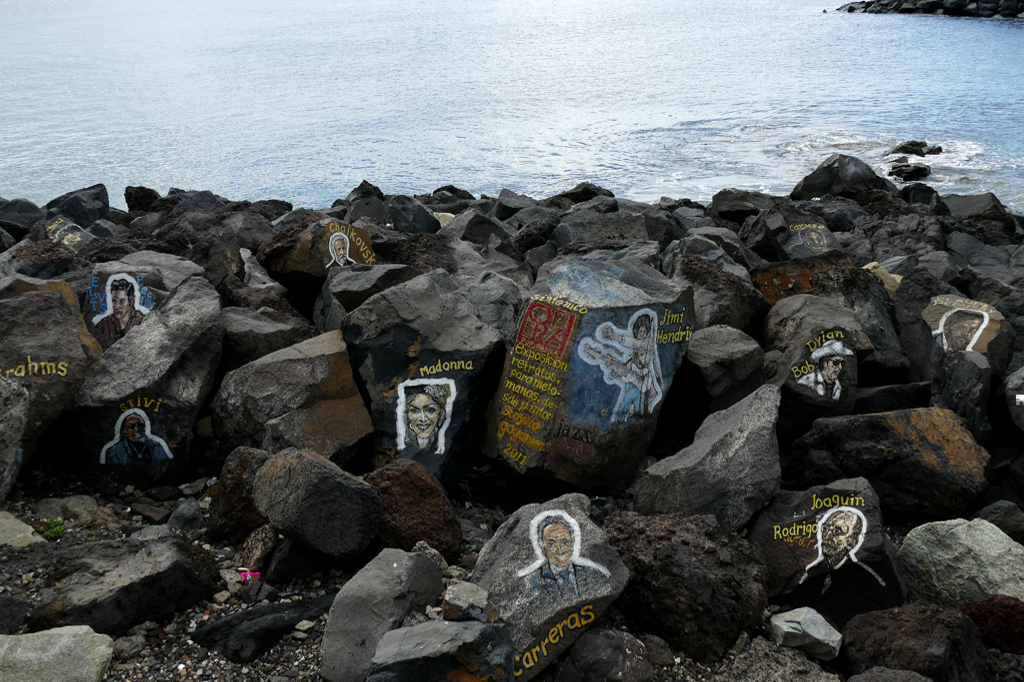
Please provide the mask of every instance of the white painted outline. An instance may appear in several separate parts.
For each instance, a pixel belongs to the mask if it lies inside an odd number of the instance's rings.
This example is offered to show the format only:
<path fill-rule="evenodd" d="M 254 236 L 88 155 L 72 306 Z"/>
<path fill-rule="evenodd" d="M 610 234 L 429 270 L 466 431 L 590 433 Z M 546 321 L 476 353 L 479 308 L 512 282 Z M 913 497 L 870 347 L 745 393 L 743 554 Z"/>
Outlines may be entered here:
<path fill-rule="evenodd" d="M 932 336 L 937 336 L 941 339 L 943 352 L 950 350 L 944 335 L 944 325 L 948 317 L 953 313 L 963 311 L 975 315 L 981 315 L 983 318 L 983 323 L 975 333 L 970 342 L 966 347 L 964 351 L 972 351 L 974 346 L 986 328 L 990 320 L 990 316 L 987 312 L 980 310 L 975 310 L 964 308 L 951 308 L 939 319 L 938 329 L 932 332 Z"/>
<path fill-rule="evenodd" d="M 105 294 L 106 312 L 100 313 L 93 317 L 92 322 L 94 326 L 107 317 L 113 314 L 111 284 L 114 279 L 126 279 L 133 285 L 133 307 L 144 315 L 148 315 L 151 310 L 141 304 L 141 295 L 139 283 L 135 277 L 126 273 L 118 273 L 108 276 L 105 288 Z"/>
<path fill-rule="evenodd" d="M 145 437 L 151 439 L 161 446 L 167 454 L 169 459 L 174 459 L 173 455 L 167 443 L 161 438 L 152 434 L 151 429 L 151 424 L 148 415 L 139 408 L 130 408 L 121 415 L 115 424 L 114 433 L 114 439 L 106 444 L 102 449 L 100 455 L 100 464 L 106 464 L 106 457 L 107 451 L 121 441 L 121 429 L 124 421 L 129 415 L 133 415 L 141 417 L 145 426 Z"/>
<path fill-rule="evenodd" d="M 445 406 L 445 417 L 444 422 L 438 430 L 437 446 L 434 452 L 440 454 L 444 452 L 445 434 L 450 423 L 453 410 L 453 405 L 457 394 L 454 380 L 449 378 L 436 378 L 434 379 L 417 379 L 404 381 L 398 385 L 398 403 L 396 412 L 397 432 L 397 446 L 400 451 L 405 449 L 406 435 L 405 415 L 406 407 L 406 387 L 426 385 L 447 385 L 451 391 Z"/>
<path fill-rule="evenodd" d="M 822 533 L 827 519 L 839 512 L 851 512 L 861 520 L 861 529 L 855 544 L 835 567 L 829 570 L 836 570 L 843 566 L 848 559 L 869 572 L 884 588 L 886 583 L 873 569 L 857 560 L 856 553 L 864 542 L 868 525 L 866 517 L 859 509 L 848 506 L 839 506 L 831 509 L 820 517 L 817 522 L 817 558 L 805 567 L 803 574 L 799 582 L 800 585 L 806 580 L 810 569 L 824 561 L 822 542 Z"/>
<path fill-rule="evenodd" d="M 582 541 L 582 534 L 578 522 L 564 510 L 557 509 L 540 512 L 531 520 L 529 532 L 534 551 L 537 558 L 534 562 L 518 571 L 516 576 L 524 577 L 544 565 L 548 560 L 543 550 L 542 539 L 538 531 L 542 522 L 549 518 L 560 518 L 565 520 L 568 524 L 573 537 L 573 550 L 570 563 L 595 569 L 607 577 L 610 577 L 610 571 L 605 567 L 591 560 L 580 557 Z"/>

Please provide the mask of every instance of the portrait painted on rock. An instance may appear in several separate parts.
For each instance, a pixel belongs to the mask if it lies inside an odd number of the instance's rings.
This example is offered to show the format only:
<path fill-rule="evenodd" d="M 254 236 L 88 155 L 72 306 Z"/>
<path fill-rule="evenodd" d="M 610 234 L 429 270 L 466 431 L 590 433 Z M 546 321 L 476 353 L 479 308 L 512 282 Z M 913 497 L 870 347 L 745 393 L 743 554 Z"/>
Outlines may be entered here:
<path fill-rule="evenodd" d="M 96 337 L 105 349 L 126 335 L 129 330 L 141 323 L 150 310 L 142 304 L 138 281 L 127 273 L 118 273 L 107 278 L 105 296 L 105 310 L 91 319 L 96 329 Z"/>
<path fill-rule="evenodd" d="M 653 310 L 644 308 L 633 314 L 626 329 L 619 328 L 610 322 L 603 322 L 597 327 L 593 336 L 583 338 L 577 347 L 579 356 L 587 363 L 601 368 L 603 378 L 605 383 L 619 388 L 619 394 L 610 418 L 611 423 L 626 422 L 634 415 L 651 415 L 663 396 L 663 377 L 656 343 L 657 329 L 657 316 Z"/>
<path fill-rule="evenodd" d="M 868 523 L 865 514 L 855 507 L 839 506 L 831 509 L 821 516 L 817 523 L 817 558 L 806 566 L 799 582 L 803 583 L 807 578 L 811 569 L 823 564 L 830 571 L 838 570 L 848 561 L 859 566 L 868 572 L 884 587 L 886 582 L 872 569 L 858 560 L 857 554 L 864 542 Z M 828 589 L 827 582 L 824 590 Z"/>
<path fill-rule="evenodd" d="M 952 308 L 944 313 L 940 319 L 936 328 L 932 333 L 938 346 L 944 351 L 972 351 L 987 327 L 990 320 L 989 314 L 983 310 L 971 310 L 963 308 Z"/>
<path fill-rule="evenodd" d="M 173 459 L 173 456 L 166 442 L 161 438 L 152 434 L 150 419 L 141 409 L 133 408 L 122 413 L 115 425 L 114 438 L 103 447 L 100 454 L 100 463 L 120 465 L 138 464 Z"/>
<path fill-rule="evenodd" d="M 610 572 L 605 566 L 580 556 L 582 544 L 581 530 L 578 522 L 565 510 L 548 510 L 538 514 L 531 520 L 529 532 L 536 560 L 518 571 L 517 576 L 526 580 L 534 599 L 546 601 L 585 597 L 592 593 L 600 582 L 610 577 Z"/>
<path fill-rule="evenodd" d="M 445 456 L 445 435 L 451 420 L 456 393 L 455 383 L 451 378 L 407 380 L 398 386 L 398 397 L 396 429 L 397 433 L 397 447 L 403 457 L 420 462 L 433 472 L 439 472 Z"/>
<path fill-rule="evenodd" d="M 357 262 L 349 256 L 350 241 L 347 235 L 339 231 L 331 234 L 328 243 L 328 251 L 332 260 L 328 263 L 327 267 L 352 265 Z"/>
<path fill-rule="evenodd" d="M 814 390 L 819 396 L 828 397 L 835 401 L 840 399 L 844 382 L 848 384 L 844 370 L 854 352 L 846 347 L 837 339 L 832 339 L 824 343 L 811 353 L 810 360 L 815 369 L 800 377 L 797 382 Z"/>

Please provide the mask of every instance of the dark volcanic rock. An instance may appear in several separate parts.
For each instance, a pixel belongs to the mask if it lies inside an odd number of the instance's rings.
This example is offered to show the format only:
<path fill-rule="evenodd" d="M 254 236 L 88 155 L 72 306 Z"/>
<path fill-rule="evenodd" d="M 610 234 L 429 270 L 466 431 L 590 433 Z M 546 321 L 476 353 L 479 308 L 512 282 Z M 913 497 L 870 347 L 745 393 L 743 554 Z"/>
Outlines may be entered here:
<path fill-rule="evenodd" d="M 511 680 L 510 673 L 513 668 L 514 652 L 508 628 L 502 624 L 470 622 L 451 622 L 441 620 L 389 631 L 380 638 L 365 682 L 430 682 L 437 680 Z"/>
<path fill-rule="evenodd" d="M 307 546 L 337 559 L 346 559 L 356 556 L 367 548 L 376 535 L 382 513 L 381 498 L 374 488 L 342 470 L 325 458 L 310 452 L 285 450 L 272 457 L 259 469 L 253 482 L 253 499 L 259 512 L 276 528 L 300 541 Z"/>
<path fill-rule="evenodd" d="M 792 200 L 802 200 L 818 198 L 828 195 L 853 198 L 860 192 L 876 189 L 890 191 L 895 189 L 891 184 L 876 174 L 867 164 L 853 157 L 839 154 L 834 154 L 829 157 L 812 172 L 798 183 L 791 194 Z"/>
<path fill-rule="evenodd" d="M 394 229 L 400 232 L 416 234 L 429 233 L 437 233 L 441 228 L 440 222 L 434 217 L 431 211 L 410 196 L 396 195 L 389 198 L 386 202 L 386 207 L 394 225 Z"/>
<path fill-rule="evenodd" d="M 482 549 L 474 571 L 473 581 L 486 590 L 495 609 L 511 630 L 516 653 L 514 674 L 523 680 L 532 679 L 569 647 L 623 590 L 629 578 L 629 572 L 607 541 L 605 533 L 590 520 L 590 500 L 580 493 L 572 493 L 542 504 L 532 504 L 522 507 L 506 520 Z"/>
<path fill-rule="evenodd" d="M 738 329 L 724 325 L 717 325 L 695 331 L 688 348 L 685 362 L 695 368 L 700 375 L 706 389 L 712 398 L 710 409 L 716 411 L 729 407 L 761 386 L 765 381 L 763 352 L 755 340 Z"/>
<path fill-rule="evenodd" d="M 489 213 L 490 217 L 495 218 L 500 221 L 507 220 L 523 209 L 539 205 L 537 201 L 527 196 L 518 194 L 508 189 L 502 189 L 494 206 Z"/>
<path fill-rule="evenodd" d="M 892 166 L 888 173 L 890 176 L 895 177 L 904 182 L 915 182 L 928 177 L 931 173 L 930 167 L 924 164 L 916 164 L 897 163 Z"/>
<path fill-rule="evenodd" d="M 984 473 L 990 456 L 973 438 L 954 413 L 942 408 L 926 408 L 867 415 L 848 416 L 818 419 L 810 432 L 793 443 L 788 461 L 784 464 L 784 480 L 806 487 L 828 483 L 840 478 L 862 476 L 868 479 L 880 498 L 884 510 L 930 518 L 945 518 L 966 512 L 987 486 Z"/>
<path fill-rule="evenodd" d="M 958 293 L 955 288 L 935 278 L 924 267 L 919 267 L 904 275 L 893 299 L 894 316 L 901 347 L 911 364 L 908 377 L 910 381 L 929 381 L 933 378 L 942 350 L 936 344 L 932 329 L 922 316 L 922 312 L 927 308 L 934 296 L 941 295 L 954 295 Z"/>
<path fill-rule="evenodd" d="M 108 540 L 85 544 L 71 550 L 61 560 L 63 578 L 56 585 L 54 598 L 33 610 L 29 622 L 30 629 L 38 630 L 70 624 L 87 624 L 98 632 L 119 636 L 134 624 L 150 620 L 162 620 L 213 596 L 218 579 L 217 570 L 211 559 L 197 545 L 177 535 L 168 527 L 156 526 L 139 531 L 126 540 Z"/>
<path fill-rule="evenodd" d="M 760 321 L 768 311 L 769 305 L 762 294 L 748 282 L 734 275 L 725 272 L 713 264 L 695 256 L 679 256 L 665 273 L 682 287 L 692 286 L 694 291 L 694 303 L 696 314 L 696 328 L 701 329 L 716 325 L 727 325 L 747 331 L 755 323 Z"/>
<path fill-rule="evenodd" d="M 914 671 L 931 678 L 936 682 L 987 682 L 991 679 L 986 662 L 986 652 L 979 632 L 970 619 L 956 611 L 940 607 L 920 604 L 909 604 L 901 608 L 866 613 L 853 618 L 843 630 L 844 645 L 840 660 L 847 674 L 858 674 L 876 666 Z"/>
<path fill-rule="evenodd" d="M 31 226 L 45 216 L 44 212 L 34 203 L 25 199 L 15 199 L 10 201 L 0 200 L 0 228 L 9 233 L 16 241 L 27 235 Z"/>
<path fill-rule="evenodd" d="M 224 345 L 220 368 L 221 372 L 229 372 L 277 351 L 310 339 L 316 332 L 303 320 L 295 316 L 280 313 L 271 309 L 264 308 L 260 311 L 237 307 L 223 308 L 224 334 Z"/>
<path fill-rule="evenodd" d="M 746 218 L 757 215 L 761 211 L 769 209 L 783 199 L 757 192 L 729 188 L 720 191 L 713 196 L 710 212 L 736 224 L 742 224 Z"/>
<path fill-rule="evenodd" d="M 48 211 L 48 215 L 63 215 L 81 225 L 89 225 L 97 220 L 110 218 L 109 199 L 105 185 L 98 184 L 91 187 L 70 192 L 48 202 L 45 207 Z"/>
<path fill-rule="evenodd" d="M 948 408 L 960 416 L 977 441 L 982 444 L 987 444 L 991 433 L 991 426 L 986 415 L 991 379 L 991 371 L 988 361 L 978 352 L 954 351 L 943 356 L 932 383 L 932 391 L 931 406 Z"/>
<path fill-rule="evenodd" d="M 14 380 L 0 377 L 0 502 L 5 501 L 21 471 L 25 458 L 22 442 L 28 416 L 30 400 L 27 389 Z"/>
<path fill-rule="evenodd" d="M 158 191 L 142 186 L 126 186 L 124 192 L 125 199 L 129 212 L 140 211 L 148 213 L 151 209 L 153 205 L 161 196 Z"/>
<path fill-rule="evenodd" d="M 942 147 L 929 145 L 923 140 L 909 140 L 900 143 L 884 152 L 883 156 L 902 154 L 909 154 L 918 156 L 933 155 L 938 154 L 942 152 Z"/>
<path fill-rule="evenodd" d="M 378 490 L 383 504 L 383 514 L 379 531 L 381 540 L 387 545 L 409 551 L 420 541 L 425 541 L 444 556 L 450 562 L 455 563 L 459 558 L 462 545 L 462 534 L 459 520 L 440 483 L 422 464 L 411 460 L 401 459 L 390 463 L 366 476 L 366 481 Z"/>
<path fill-rule="evenodd" d="M 680 515 L 643 516 L 633 512 L 617 512 L 606 520 L 605 527 L 612 545 L 622 554 L 630 571 L 630 581 L 617 605 L 679 651 L 694 659 L 706 662 L 720 659 L 741 633 L 758 625 L 767 602 L 765 590 L 765 567 L 756 547 L 700 517 L 686 518 Z"/>
<path fill-rule="evenodd" d="M 1001 500 L 987 506 L 976 513 L 972 518 L 980 518 L 988 521 L 997 527 L 1017 543 L 1024 545 L 1024 511 L 1016 504 L 1008 500 Z"/>
<path fill-rule="evenodd" d="M 590 182 L 582 182 L 572 189 L 549 198 L 542 200 L 541 205 L 562 210 L 567 210 L 576 204 L 587 202 L 599 196 L 614 198 L 614 194 L 610 191 Z"/>
<path fill-rule="evenodd" d="M 635 509 L 644 514 L 714 515 L 724 529 L 737 531 L 778 492 L 781 475 L 778 440 L 775 432 L 780 396 L 779 389 L 771 385 L 758 388 L 754 393 L 726 409 L 708 416 L 695 435 L 693 445 L 649 467 L 637 478 Z"/>
<path fill-rule="evenodd" d="M 270 452 L 246 447 L 237 447 L 226 459 L 220 474 L 217 494 L 213 496 L 209 510 L 208 535 L 212 538 L 222 538 L 232 542 L 241 542 L 252 532 L 264 524 L 266 520 L 256 507 L 252 497 L 255 477 L 260 468 L 271 456 Z"/>
<path fill-rule="evenodd" d="M 555 677 L 555 682 L 603 682 L 607 680 L 626 682 L 646 682 L 654 676 L 654 669 L 646 659 L 646 647 L 642 642 L 627 632 L 604 629 L 588 631 L 574 645 L 560 667 Z"/>
<path fill-rule="evenodd" d="M 1024 602 L 1017 598 L 1005 595 L 994 595 L 981 600 L 969 603 L 961 608 L 961 612 L 972 620 L 978 628 L 986 646 L 996 648 L 1004 652 L 1020 655 L 1024 654 Z"/>
<path fill-rule="evenodd" d="M 303 620 L 314 621 L 328 611 L 335 598 L 334 593 L 322 597 L 281 604 L 268 604 L 244 610 L 198 628 L 191 636 L 201 646 L 220 652 L 228 659 L 237 663 L 251 662 L 274 646 L 282 637 L 292 632 L 296 624 Z"/>
<path fill-rule="evenodd" d="M 859 613 L 902 605 L 906 599 L 906 589 L 896 551 L 885 531 L 878 497 L 865 478 L 841 480 L 804 491 L 782 491 L 757 518 L 748 538 L 760 548 L 768 568 L 767 591 L 771 600 L 791 606 L 810 606 L 840 627 Z"/>

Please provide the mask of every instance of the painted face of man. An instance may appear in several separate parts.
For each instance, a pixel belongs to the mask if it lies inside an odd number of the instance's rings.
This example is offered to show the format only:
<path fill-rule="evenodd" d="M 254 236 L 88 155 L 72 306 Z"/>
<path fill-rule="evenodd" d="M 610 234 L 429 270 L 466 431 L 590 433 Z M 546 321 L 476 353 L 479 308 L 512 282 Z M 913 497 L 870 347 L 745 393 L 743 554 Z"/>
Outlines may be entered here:
<path fill-rule="evenodd" d="M 144 422 L 140 417 L 134 416 L 130 416 L 125 421 L 124 427 L 125 435 L 128 440 L 136 443 L 142 441 L 145 433 L 145 426 Z"/>
<path fill-rule="evenodd" d="M 122 325 L 125 325 L 129 319 L 133 306 L 131 299 L 126 290 L 116 290 L 111 292 L 111 297 L 113 312 L 114 316 L 120 321 Z"/>
<path fill-rule="evenodd" d="M 410 426 L 418 438 L 422 440 L 429 439 L 437 427 L 442 408 L 429 396 L 421 393 L 415 395 L 408 404 L 407 411 L 407 418 Z"/>
<path fill-rule="evenodd" d="M 340 262 L 345 260 L 348 256 L 348 239 L 342 235 L 334 238 L 332 241 L 333 257 Z"/>
<path fill-rule="evenodd" d="M 842 356 L 830 356 L 823 359 L 821 370 L 823 378 L 827 383 L 832 384 L 836 382 L 844 366 L 845 360 Z"/>
<path fill-rule="evenodd" d="M 965 350 L 984 320 L 978 316 L 971 315 L 957 320 L 951 325 L 948 334 L 949 344 L 952 349 L 959 350 Z"/>
<path fill-rule="evenodd" d="M 832 515 L 826 522 L 826 526 L 823 530 L 822 537 L 822 552 L 829 565 L 833 568 L 837 567 L 855 546 L 862 525 L 858 516 L 852 512 L 841 511 Z"/>
<path fill-rule="evenodd" d="M 552 564 L 560 570 L 565 570 L 571 561 L 573 545 L 571 533 L 567 527 L 560 523 L 554 523 L 545 528 L 542 534 L 542 538 L 545 555 Z"/>

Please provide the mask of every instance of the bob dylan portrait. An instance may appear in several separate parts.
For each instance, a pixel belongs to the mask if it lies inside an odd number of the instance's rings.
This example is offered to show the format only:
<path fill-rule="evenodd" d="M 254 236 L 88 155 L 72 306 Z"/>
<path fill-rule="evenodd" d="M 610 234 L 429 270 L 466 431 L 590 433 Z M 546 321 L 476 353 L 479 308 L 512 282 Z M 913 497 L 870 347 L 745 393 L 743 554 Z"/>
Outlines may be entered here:
<path fill-rule="evenodd" d="M 535 598 L 549 600 L 585 596 L 593 591 L 600 581 L 611 575 L 607 568 L 591 560 L 580 557 L 581 543 L 581 532 L 578 522 L 564 510 L 550 510 L 539 513 L 531 520 L 529 533 L 537 560 L 518 571 L 517 576 L 525 578 Z"/>
<path fill-rule="evenodd" d="M 348 236 L 341 232 L 336 232 L 330 235 L 328 246 L 328 250 L 332 258 L 328 264 L 328 268 L 334 265 L 347 266 L 357 262 L 349 257 L 349 248 L 350 244 Z"/>
<path fill-rule="evenodd" d="M 455 382 L 451 379 L 420 379 L 402 382 L 398 388 L 397 427 L 397 447 L 402 457 L 412 459 L 423 464 L 435 475 L 439 475 L 444 459 L 446 429 L 450 423 L 456 392 Z"/>
<path fill-rule="evenodd" d="M 815 366 L 815 371 L 804 375 L 796 382 L 812 389 L 820 396 L 827 396 L 834 400 L 839 400 L 841 396 L 843 373 L 848 356 L 853 356 L 854 352 L 846 348 L 840 341 L 833 339 L 828 341 L 811 353 L 810 360 Z"/>
<path fill-rule="evenodd" d="M 817 558 L 805 567 L 800 583 L 806 580 L 812 568 L 824 563 L 830 571 L 837 570 L 849 560 L 867 571 L 884 587 L 886 583 L 873 569 L 859 562 L 856 555 L 865 540 L 867 521 L 863 513 L 857 508 L 845 506 L 831 508 L 818 520 L 817 539 Z M 822 592 L 828 589 L 830 582 L 827 581 Z"/>
<path fill-rule="evenodd" d="M 955 308 L 946 312 L 940 319 L 937 329 L 932 332 L 938 346 L 944 351 L 971 351 L 984 331 L 989 321 L 989 316 L 987 312 Z"/>
<path fill-rule="evenodd" d="M 100 455 L 100 464 L 137 464 L 174 459 L 165 440 L 152 434 L 148 416 L 141 409 L 133 408 L 122 413 L 115 426 L 115 437 L 102 448 Z"/>
<path fill-rule="evenodd" d="M 149 313 L 149 309 L 141 305 L 137 292 L 137 285 L 133 278 L 125 273 L 119 273 L 108 277 L 106 288 L 106 311 L 95 316 L 92 321 L 96 329 L 96 335 L 105 349 L 126 335 L 128 331 L 143 321 L 145 315 Z"/>

